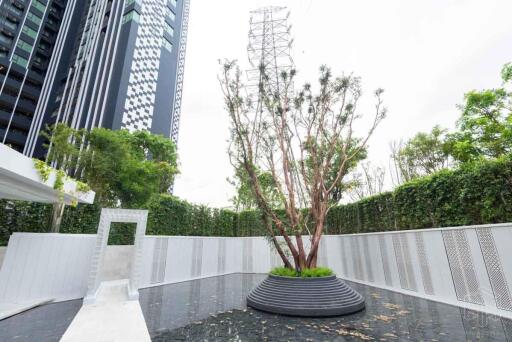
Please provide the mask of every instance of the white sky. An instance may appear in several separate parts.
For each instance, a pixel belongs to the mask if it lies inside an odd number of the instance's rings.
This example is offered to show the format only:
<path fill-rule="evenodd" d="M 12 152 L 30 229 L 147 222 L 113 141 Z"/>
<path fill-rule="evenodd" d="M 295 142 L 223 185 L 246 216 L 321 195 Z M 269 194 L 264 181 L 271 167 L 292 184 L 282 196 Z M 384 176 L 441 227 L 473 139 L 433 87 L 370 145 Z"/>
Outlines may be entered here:
<path fill-rule="evenodd" d="M 388 116 L 370 141 L 369 159 L 375 164 L 388 165 L 390 141 L 410 137 L 420 131 L 429 131 L 436 123 L 451 129 L 459 115 L 456 105 L 462 102 L 463 94 L 469 90 L 500 86 L 499 72 L 503 64 L 512 60 L 512 1 L 506 0 L 311 0 L 267 1 L 257 0 L 191 0 L 191 7 L 179 145 L 180 175 L 176 181 L 175 195 L 193 202 L 218 207 L 228 206 L 233 190 L 226 180 L 233 172 L 226 153 L 229 123 L 217 79 L 219 58 L 238 59 L 242 67 L 247 66 L 247 54 L 249 11 L 267 5 L 287 6 L 291 11 L 290 22 L 294 39 L 293 56 L 299 75 L 299 85 L 306 80 L 316 83 L 319 65 L 325 64 L 331 67 L 334 74 L 353 73 L 362 77 L 365 95 L 362 100 L 363 108 L 373 105 L 371 91 L 378 87 L 385 88 L 384 100 L 389 111 Z"/>

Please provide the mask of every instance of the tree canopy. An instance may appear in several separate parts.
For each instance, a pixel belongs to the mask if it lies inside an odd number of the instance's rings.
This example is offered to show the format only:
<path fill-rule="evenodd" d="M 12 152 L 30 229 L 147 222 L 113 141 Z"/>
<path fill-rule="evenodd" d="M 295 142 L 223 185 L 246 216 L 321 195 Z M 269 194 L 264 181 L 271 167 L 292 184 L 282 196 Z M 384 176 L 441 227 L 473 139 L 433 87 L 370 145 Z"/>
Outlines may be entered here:
<path fill-rule="evenodd" d="M 249 187 L 260 211 L 271 241 L 286 267 L 293 268 L 288 256 L 292 256 L 295 270 L 316 267 L 319 244 L 328 211 L 339 199 L 346 185 L 345 176 L 365 157 L 368 140 L 387 113 L 381 98 L 383 89 L 375 90 L 375 110 L 370 115 L 368 130 L 360 138 L 355 132 L 353 124 L 361 118 L 357 105 L 362 95 L 360 78 L 349 75 L 333 76 L 330 69 L 324 65 L 320 68 L 318 90 L 308 83 L 297 90 L 294 89 L 295 70 L 282 71 L 277 75 L 278 83 L 277 87 L 271 82 L 264 66 L 260 66 L 260 74 L 257 98 L 251 96 L 242 78 L 242 74 L 235 61 L 224 61 L 219 79 L 231 125 L 231 141 L 229 157 L 237 172 L 242 172 L 242 179 Z M 309 235 L 311 249 L 306 253 L 301 234 Z M 284 217 L 276 212 L 277 208 L 284 208 Z M 278 240 L 277 236 L 283 236 L 285 249 Z M 276 208 L 274 201 L 277 197 L 279 204 Z M 266 191 L 270 183 L 272 191 Z"/>
<path fill-rule="evenodd" d="M 75 130 L 63 124 L 56 124 L 46 135 L 49 141 L 48 161 L 55 167 L 66 171 L 75 178 L 85 182 L 96 192 L 96 201 L 103 206 L 120 206 L 130 208 L 140 207 L 147 203 L 153 194 L 166 193 L 172 184 L 175 176 L 178 172 L 176 147 L 171 140 L 160 135 L 154 135 L 146 131 L 139 131 L 131 133 L 126 130 L 111 130 L 103 128 L 96 128 L 90 131 L 80 130 Z"/>
<path fill-rule="evenodd" d="M 474 160 L 481 158 L 496 158 L 509 153 L 512 151 L 512 92 L 506 87 L 512 85 L 512 64 L 506 64 L 503 68 L 501 74 L 503 83 L 502 87 L 494 89 L 486 89 L 478 91 L 474 90 L 465 94 L 463 104 L 459 106 L 461 110 L 461 116 L 457 123 L 458 130 L 449 136 L 448 142 L 452 156 L 457 160 L 463 162 Z"/>

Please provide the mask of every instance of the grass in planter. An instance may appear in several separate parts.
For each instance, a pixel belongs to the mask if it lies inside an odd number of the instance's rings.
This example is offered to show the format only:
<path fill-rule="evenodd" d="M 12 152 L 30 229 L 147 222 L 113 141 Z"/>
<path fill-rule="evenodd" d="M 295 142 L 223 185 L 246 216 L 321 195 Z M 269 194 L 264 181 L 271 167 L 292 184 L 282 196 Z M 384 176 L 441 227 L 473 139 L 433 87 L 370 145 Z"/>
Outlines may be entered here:
<path fill-rule="evenodd" d="M 300 277 L 306 278 L 319 277 L 325 277 L 330 276 L 334 274 L 332 270 L 326 267 L 316 267 L 318 268 L 305 269 L 301 271 Z M 299 277 L 298 273 L 294 269 L 290 269 L 285 267 L 276 267 L 270 271 L 270 274 L 278 276 L 293 277 Z"/>

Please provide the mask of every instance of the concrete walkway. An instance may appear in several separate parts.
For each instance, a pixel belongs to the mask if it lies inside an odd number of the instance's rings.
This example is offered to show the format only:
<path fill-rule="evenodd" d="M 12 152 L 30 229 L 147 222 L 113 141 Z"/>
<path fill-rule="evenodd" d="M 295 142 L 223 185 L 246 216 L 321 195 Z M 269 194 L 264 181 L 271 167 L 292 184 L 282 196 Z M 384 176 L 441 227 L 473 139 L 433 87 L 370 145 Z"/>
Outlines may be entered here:
<path fill-rule="evenodd" d="M 85 341 L 89 342 L 104 341 L 151 341 L 141 308 L 138 301 L 128 300 L 128 280 L 115 280 L 117 281 L 102 282 L 98 291 L 97 299 L 94 304 L 83 305 L 60 341 Z"/>

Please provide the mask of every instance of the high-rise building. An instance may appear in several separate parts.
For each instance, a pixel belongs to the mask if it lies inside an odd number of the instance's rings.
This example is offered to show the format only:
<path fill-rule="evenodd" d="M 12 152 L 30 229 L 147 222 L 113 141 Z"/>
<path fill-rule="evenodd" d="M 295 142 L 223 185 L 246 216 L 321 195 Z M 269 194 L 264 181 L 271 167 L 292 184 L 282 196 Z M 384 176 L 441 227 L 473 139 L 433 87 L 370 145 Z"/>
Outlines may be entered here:
<path fill-rule="evenodd" d="M 1 0 L 0 5 L 0 142 L 8 144 L 20 151 L 24 148 L 32 122 L 48 69 L 48 64 L 52 55 L 66 6 L 66 0 L 55 0 L 51 1 L 41 0 Z"/>
<path fill-rule="evenodd" d="M 40 132 L 48 125 L 62 122 L 74 128 L 85 128 L 104 127 L 114 129 L 146 130 L 169 137 L 176 141 L 178 132 L 190 0 L 55 0 L 46 2 L 42 0 L 2 0 L 2 6 L 18 9 L 19 27 L 13 31 L 11 46 L 0 52 L 0 58 L 3 75 L 0 105 L 13 97 L 17 87 L 4 87 L 4 80 L 11 79 L 10 69 L 18 71 L 12 75 L 31 74 L 37 63 L 44 64 L 43 74 L 39 74 L 39 92 L 30 97 L 32 106 L 22 113 L 20 104 L 1 108 L 0 139 L 28 155 L 40 157 L 45 153 Z M 23 22 L 36 14 L 43 33 L 35 31 L 33 41 L 27 41 Z M 18 53 L 24 42 L 37 47 L 34 56 Z M 56 25 L 52 41 L 46 43 L 44 33 L 50 31 L 45 26 Z M 0 14 L 0 31 L 12 23 L 4 13 Z M 24 88 L 18 87 L 19 104 L 27 102 Z M 50 52 L 45 55 L 39 53 L 41 41 L 50 46 L 44 46 Z M 24 114 L 25 126 L 21 127 L 14 118 Z M 51 16 L 53 7 L 60 11 L 58 17 Z M 1 44 L 5 36 L 0 36 Z"/>

